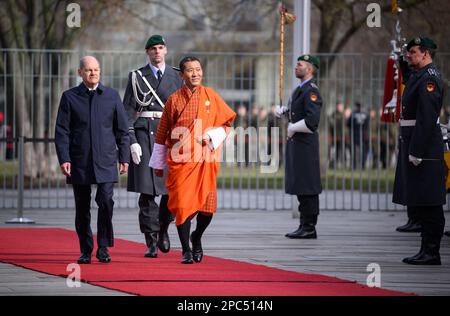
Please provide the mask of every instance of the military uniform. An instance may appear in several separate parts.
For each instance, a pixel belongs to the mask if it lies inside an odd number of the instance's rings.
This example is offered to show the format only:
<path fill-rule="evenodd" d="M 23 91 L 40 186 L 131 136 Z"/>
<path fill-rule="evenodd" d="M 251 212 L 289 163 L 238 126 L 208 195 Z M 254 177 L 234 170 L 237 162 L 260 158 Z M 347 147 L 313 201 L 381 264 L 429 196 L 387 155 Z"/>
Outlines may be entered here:
<path fill-rule="evenodd" d="M 315 227 L 319 213 L 319 195 L 322 191 L 320 172 L 319 136 L 317 131 L 319 124 L 322 101 L 318 87 L 313 78 L 299 85 L 293 93 L 290 102 L 288 115 L 291 124 L 298 124 L 303 120 L 306 127 L 306 132 L 297 132 L 288 138 L 286 146 L 285 179 L 285 191 L 287 194 L 296 195 L 299 202 L 300 222 L 299 230 L 286 235 L 286 237 L 293 238 L 316 238 Z M 300 61 L 305 56 L 312 57 L 309 55 L 299 57 Z"/>
<path fill-rule="evenodd" d="M 152 94 L 147 84 L 150 84 L 164 105 L 170 95 L 182 86 L 182 80 L 175 69 L 167 65 L 164 72 L 159 80 L 154 74 L 149 64 L 136 71 L 130 72 L 123 102 L 128 115 L 130 142 L 132 144 L 138 143 L 142 151 L 141 163 L 137 164 L 131 161 L 128 173 L 127 191 L 141 193 L 139 199 L 139 222 L 141 232 L 145 234 L 147 246 L 154 245 L 157 238 L 159 248 L 164 252 L 168 251 L 167 246 L 163 250 L 160 242 L 165 237 L 168 243 L 167 227 L 173 219 L 167 207 L 168 198 L 165 183 L 165 177 L 156 177 L 153 170 L 148 165 L 154 145 L 157 130 L 163 108 Z M 156 36 L 159 41 L 154 41 L 155 36 L 152 36 L 147 44 L 159 43 L 163 41 L 162 37 Z M 157 195 L 162 195 L 159 207 L 154 200 Z M 147 256 L 156 257 L 156 248 L 154 247 L 152 254 Z M 140 101 L 149 104 L 144 106 L 136 100 L 136 95 Z M 160 231 L 160 236 L 156 236 Z"/>
<path fill-rule="evenodd" d="M 431 63 L 408 74 L 406 85 L 402 98 L 402 112 L 400 122 L 400 128 L 399 151 L 395 177 L 393 196 L 393 203 L 405 205 L 417 214 L 422 228 L 422 247 L 420 253 L 410 258 L 405 258 L 403 262 L 417 264 L 440 264 L 439 247 L 445 223 L 442 206 L 446 203 L 445 176 L 443 154 L 444 145 L 438 119 L 440 114 L 443 100 L 443 82 L 439 73 L 434 64 Z M 417 166 L 412 162 L 417 158 L 421 161 Z M 410 42 L 408 50 L 417 43 Z M 435 260 L 427 260 L 431 256 Z M 424 260 L 416 260 L 420 257 Z M 423 253 L 427 255 L 425 259 Z"/>

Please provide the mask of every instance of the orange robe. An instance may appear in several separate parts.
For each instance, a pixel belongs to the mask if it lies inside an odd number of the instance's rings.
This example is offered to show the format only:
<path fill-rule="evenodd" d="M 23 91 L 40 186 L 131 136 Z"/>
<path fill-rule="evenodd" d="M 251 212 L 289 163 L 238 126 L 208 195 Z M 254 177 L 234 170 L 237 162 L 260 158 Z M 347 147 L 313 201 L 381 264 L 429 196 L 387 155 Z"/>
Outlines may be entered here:
<path fill-rule="evenodd" d="M 159 125 L 156 138 L 156 143 L 167 146 L 169 152 L 168 159 L 168 174 L 166 182 L 169 197 L 168 208 L 176 218 L 176 225 L 182 225 L 186 219 L 191 218 L 199 211 L 210 213 L 215 213 L 217 204 L 216 189 L 216 178 L 219 172 L 220 164 L 220 147 L 212 151 L 208 146 L 203 146 L 197 142 L 195 138 L 200 138 L 211 128 L 224 127 L 227 132 L 236 115 L 232 110 L 212 88 L 201 86 L 197 87 L 193 92 L 186 85 L 172 94 L 167 101 Z"/>

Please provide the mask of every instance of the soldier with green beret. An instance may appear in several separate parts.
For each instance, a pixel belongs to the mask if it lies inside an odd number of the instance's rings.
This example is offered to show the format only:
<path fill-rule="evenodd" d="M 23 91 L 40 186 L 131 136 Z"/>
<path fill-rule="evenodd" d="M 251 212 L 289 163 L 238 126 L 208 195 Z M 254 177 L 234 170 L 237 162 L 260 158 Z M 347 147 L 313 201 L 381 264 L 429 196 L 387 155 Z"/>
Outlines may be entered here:
<path fill-rule="evenodd" d="M 286 147 L 285 170 L 285 192 L 292 195 L 296 195 L 299 202 L 300 222 L 298 229 L 285 235 L 287 238 L 302 239 L 312 239 L 317 238 L 316 226 L 319 213 L 319 195 L 322 191 L 320 172 L 319 141 L 318 129 L 322 104 L 322 99 L 314 78 L 319 66 L 319 59 L 315 56 L 308 54 L 298 57 L 295 73 L 300 82 L 292 94 L 287 107 L 277 107 L 275 111 L 277 117 L 287 113 L 289 120 L 287 133 L 288 137 Z"/>
<path fill-rule="evenodd" d="M 444 148 L 443 139 L 439 122 L 439 118 L 443 102 L 444 85 L 439 72 L 433 63 L 433 59 L 437 46 L 432 39 L 425 37 L 415 37 L 407 44 L 406 63 L 401 63 L 402 71 L 405 75 L 405 87 L 402 97 L 402 104 L 400 122 L 399 151 L 394 183 L 393 202 L 399 204 L 407 206 L 408 212 L 414 213 L 421 227 L 421 233 L 422 241 L 420 250 L 416 255 L 402 259 L 404 263 L 418 265 L 440 265 L 440 244 L 445 224 L 443 206 L 446 202 Z"/>
<path fill-rule="evenodd" d="M 168 232 L 168 227 L 173 218 L 167 207 L 168 200 L 167 189 L 165 183 L 165 178 L 156 177 L 153 170 L 148 165 L 155 141 L 156 133 L 165 103 L 170 95 L 182 86 L 182 80 L 177 70 L 165 64 L 165 57 L 167 53 L 166 41 L 163 36 L 156 34 L 146 40 L 145 51 L 149 60 L 148 64 L 138 69 L 130 72 L 123 102 L 128 115 L 130 146 L 132 161 L 129 168 L 127 191 L 140 193 L 138 202 L 139 208 L 139 221 L 140 229 L 145 237 L 147 248 L 145 257 L 156 258 L 158 249 L 164 253 L 170 251 L 170 242 Z M 156 196 L 161 196 L 160 206 L 155 201 Z"/>

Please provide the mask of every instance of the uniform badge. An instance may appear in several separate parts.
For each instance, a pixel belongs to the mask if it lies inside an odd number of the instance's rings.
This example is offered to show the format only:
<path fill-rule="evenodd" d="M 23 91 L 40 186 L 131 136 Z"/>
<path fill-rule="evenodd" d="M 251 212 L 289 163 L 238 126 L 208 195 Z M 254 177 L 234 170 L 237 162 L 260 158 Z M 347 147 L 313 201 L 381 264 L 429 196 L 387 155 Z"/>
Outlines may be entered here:
<path fill-rule="evenodd" d="M 419 38 L 415 38 L 414 41 L 415 44 L 419 45 L 421 43 L 421 39 Z"/>
<path fill-rule="evenodd" d="M 310 96 L 310 100 L 314 102 L 316 102 L 318 98 L 318 97 L 315 93 L 311 93 Z"/>
<path fill-rule="evenodd" d="M 435 84 L 432 82 L 428 82 L 426 86 L 427 91 L 429 92 L 433 92 L 435 89 Z"/>
<path fill-rule="evenodd" d="M 308 61 L 309 59 L 309 55 L 305 55 L 304 58 L 305 61 Z"/>

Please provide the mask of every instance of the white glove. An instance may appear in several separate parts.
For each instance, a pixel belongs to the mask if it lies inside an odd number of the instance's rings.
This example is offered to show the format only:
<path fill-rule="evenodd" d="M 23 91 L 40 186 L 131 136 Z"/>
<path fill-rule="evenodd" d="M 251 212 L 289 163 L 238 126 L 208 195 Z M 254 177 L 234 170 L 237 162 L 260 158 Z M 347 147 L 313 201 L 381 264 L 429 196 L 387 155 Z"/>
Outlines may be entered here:
<path fill-rule="evenodd" d="M 141 160 L 142 152 L 141 146 L 137 143 L 135 143 L 130 146 L 130 148 L 133 162 L 138 166 Z"/>
<path fill-rule="evenodd" d="M 288 126 L 287 131 L 287 135 L 290 139 L 296 132 L 309 133 L 313 133 L 306 125 L 306 124 L 304 119 L 294 123 L 289 123 Z"/>
<path fill-rule="evenodd" d="M 275 108 L 275 109 L 274 113 L 277 118 L 281 118 L 281 117 L 284 113 L 288 112 L 288 107 L 284 106 L 277 105 Z"/>
<path fill-rule="evenodd" d="M 411 155 L 409 155 L 408 158 L 410 162 L 414 164 L 414 166 L 418 166 L 422 161 L 422 159 L 420 158 L 415 157 Z"/>

